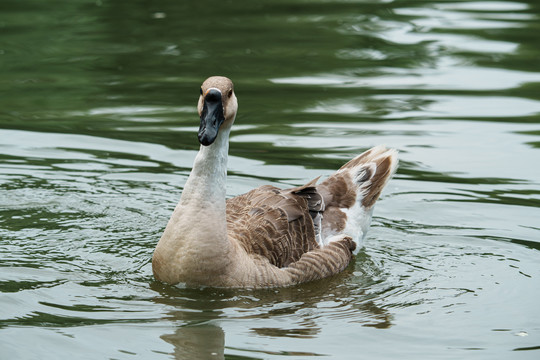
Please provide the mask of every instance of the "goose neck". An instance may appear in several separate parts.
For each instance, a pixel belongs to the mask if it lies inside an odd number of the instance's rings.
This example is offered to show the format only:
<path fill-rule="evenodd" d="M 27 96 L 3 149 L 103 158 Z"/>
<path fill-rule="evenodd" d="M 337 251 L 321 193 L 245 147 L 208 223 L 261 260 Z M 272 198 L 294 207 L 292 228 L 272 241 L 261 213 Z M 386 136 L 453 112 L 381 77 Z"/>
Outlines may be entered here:
<path fill-rule="evenodd" d="M 210 203 L 214 209 L 225 212 L 226 184 L 228 153 L 228 142 L 230 129 L 223 129 L 218 135 L 214 143 L 208 146 L 201 145 L 198 153 L 195 159 L 192 171 L 185 185 L 181 202 L 185 204 L 194 200 L 202 205 Z"/>

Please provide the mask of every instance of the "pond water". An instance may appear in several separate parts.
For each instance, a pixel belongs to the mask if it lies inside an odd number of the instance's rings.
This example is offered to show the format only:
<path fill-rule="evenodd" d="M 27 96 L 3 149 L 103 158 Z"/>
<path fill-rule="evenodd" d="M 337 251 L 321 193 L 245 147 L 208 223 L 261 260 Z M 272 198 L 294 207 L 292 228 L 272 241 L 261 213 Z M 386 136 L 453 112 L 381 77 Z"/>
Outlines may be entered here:
<path fill-rule="evenodd" d="M 73 0 L 69 1 L 3 0 L 0 5 L 0 330 L 1 359 L 220 359 L 307 359 L 316 356 L 339 359 L 497 359 L 538 359 L 540 352 L 540 7 L 538 1 L 329 1 L 317 0 L 213 1 Z M 356 154 L 380 143 L 400 150 L 400 168 L 379 201 L 364 248 L 345 272 L 330 279 L 285 289 L 259 290 L 190 289 L 155 283 L 151 270 L 151 254 L 181 193 L 198 148 L 196 103 L 200 84 L 209 75 L 226 75 L 234 80 L 240 107 L 230 146 L 228 193 L 234 196 L 266 183 L 282 187 L 302 184 L 319 175 L 327 175 Z"/>

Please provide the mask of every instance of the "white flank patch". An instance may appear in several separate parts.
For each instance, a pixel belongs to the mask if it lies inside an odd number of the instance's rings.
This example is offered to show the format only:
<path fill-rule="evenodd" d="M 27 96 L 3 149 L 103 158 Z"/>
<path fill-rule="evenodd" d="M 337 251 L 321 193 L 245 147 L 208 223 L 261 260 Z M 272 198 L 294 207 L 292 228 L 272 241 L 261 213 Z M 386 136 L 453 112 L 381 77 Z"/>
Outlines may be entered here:
<path fill-rule="evenodd" d="M 341 210 L 346 214 L 347 218 L 346 226 L 342 234 L 350 236 L 357 245 L 355 252 L 356 255 L 362 246 L 364 238 L 369 228 L 372 219 L 373 207 L 371 209 L 367 210 L 361 205 L 361 201 L 357 201 L 351 208 L 342 208 Z"/>
<path fill-rule="evenodd" d="M 357 254 L 363 245 L 363 240 L 369 228 L 372 219 L 373 207 L 369 210 L 366 210 L 361 204 L 361 199 L 350 208 L 342 208 L 340 209 L 347 217 L 345 229 L 341 233 L 333 232 L 327 235 L 319 244 L 322 246 L 328 245 L 330 242 L 342 240 L 343 236 L 350 236 L 357 246 L 353 254 Z"/>

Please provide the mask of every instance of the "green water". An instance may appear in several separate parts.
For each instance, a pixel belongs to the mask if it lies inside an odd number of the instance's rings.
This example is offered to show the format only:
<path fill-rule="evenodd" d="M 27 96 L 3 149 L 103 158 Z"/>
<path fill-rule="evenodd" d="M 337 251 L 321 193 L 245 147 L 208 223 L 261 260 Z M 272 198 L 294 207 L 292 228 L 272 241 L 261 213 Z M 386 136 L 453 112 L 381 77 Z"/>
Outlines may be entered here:
<path fill-rule="evenodd" d="M 3 0 L 0 4 L 0 359 L 307 359 L 315 356 L 336 359 L 537 359 L 540 348 L 540 4 L 536 1 L 217 1 L 73 0 L 69 1 Z M 180 288 L 154 282 L 149 259 L 181 192 L 198 148 L 196 103 L 200 84 L 209 75 L 225 75 L 234 80 L 240 108 L 231 138 L 228 189 L 231 197 L 263 184 L 281 186 L 300 185 L 319 175 L 327 175 L 351 157 L 374 145 L 383 144 L 400 150 L 400 169 L 379 200 L 365 246 L 347 271 L 330 279 L 291 288 L 262 291 Z"/>

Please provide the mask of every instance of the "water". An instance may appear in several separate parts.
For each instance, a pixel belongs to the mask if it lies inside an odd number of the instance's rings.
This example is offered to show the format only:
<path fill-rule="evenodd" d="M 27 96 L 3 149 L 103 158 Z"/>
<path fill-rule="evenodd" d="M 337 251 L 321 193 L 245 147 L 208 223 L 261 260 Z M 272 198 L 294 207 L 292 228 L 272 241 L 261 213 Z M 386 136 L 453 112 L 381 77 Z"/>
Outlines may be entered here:
<path fill-rule="evenodd" d="M 537 359 L 540 348 L 540 222 L 540 90 L 539 51 L 540 8 L 536 1 L 268 1 L 246 2 L 218 1 L 3 1 L 0 7 L 0 359 L 132 359 L 306 359 L 315 356 L 339 359 L 456 359 Z M 232 134 L 228 191 L 231 197 L 263 184 L 300 185 L 321 174 L 327 175 L 355 154 L 380 143 L 400 150 L 401 167 L 379 201 L 365 247 L 345 272 L 331 279 L 286 289 L 258 290 L 189 289 L 163 285 L 152 280 L 150 256 L 180 195 L 198 147 L 195 134 L 198 125 L 195 105 L 201 81 L 217 73 L 234 79 L 241 108 Z"/>

